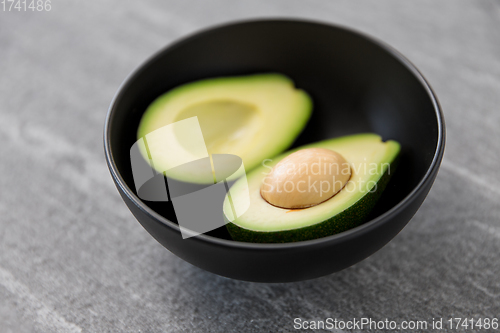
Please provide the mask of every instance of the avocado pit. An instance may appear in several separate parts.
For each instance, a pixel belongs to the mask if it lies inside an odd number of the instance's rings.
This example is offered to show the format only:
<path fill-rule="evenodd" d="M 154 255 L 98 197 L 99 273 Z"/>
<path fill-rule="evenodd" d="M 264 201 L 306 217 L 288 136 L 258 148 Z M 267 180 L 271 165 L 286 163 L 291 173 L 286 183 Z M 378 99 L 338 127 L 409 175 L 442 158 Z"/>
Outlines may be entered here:
<path fill-rule="evenodd" d="M 342 155 L 330 149 L 318 148 L 308 148 L 297 151 L 291 154 L 276 164 L 264 179 L 260 189 L 261 197 L 271 205 L 287 209 L 296 209 L 312 207 L 321 203 L 331 198 L 341 190 L 351 177 L 351 168 L 349 164 Z"/>

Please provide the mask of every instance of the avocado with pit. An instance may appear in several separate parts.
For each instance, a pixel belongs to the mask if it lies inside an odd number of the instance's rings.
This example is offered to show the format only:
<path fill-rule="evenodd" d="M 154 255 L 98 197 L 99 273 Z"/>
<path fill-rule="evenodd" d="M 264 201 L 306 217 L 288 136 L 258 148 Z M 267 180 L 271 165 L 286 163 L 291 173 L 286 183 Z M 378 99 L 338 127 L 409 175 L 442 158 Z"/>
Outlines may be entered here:
<path fill-rule="evenodd" d="M 244 76 L 213 78 L 184 84 L 165 93 L 152 102 L 145 112 L 139 124 L 137 135 L 139 139 L 167 125 L 194 117 L 198 119 L 206 149 L 204 151 L 207 156 L 190 154 L 199 157 L 206 157 L 213 154 L 234 154 L 241 158 L 246 171 L 253 169 L 265 159 L 274 156 L 287 149 L 306 125 L 312 111 L 312 102 L 307 93 L 294 87 L 293 81 L 284 75 L 271 73 Z M 190 152 L 186 152 L 186 144 L 179 139 L 175 139 L 175 135 L 149 135 L 147 139 L 147 145 L 161 153 L 156 155 L 151 166 L 158 171 L 178 180 L 193 183 L 206 183 L 212 181 L 206 177 L 200 176 L 200 172 L 194 168 L 177 168 L 175 174 L 170 175 L 168 170 L 177 165 L 171 161 L 173 152 L 181 151 L 189 159 Z M 150 159 L 147 146 L 143 145 L 140 152 L 148 162 Z"/>
<path fill-rule="evenodd" d="M 309 240 L 336 234 L 355 227 L 363 223 L 381 195 L 395 170 L 400 150 L 400 144 L 391 140 L 383 142 L 379 135 L 368 133 L 336 138 L 305 146 L 279 156 L 257 168 L 247 175 L 247 179 L 240 179 L 231 187 L 225 199 L 223 207 L 227 228 L 232 238 L 238 241 L 262 243 L 280 243 Z M 327 170 L 327 164 L 320 162 L 325 160 L 347 163 L 347 167 L 337 169 L 337 181 L 343 180 L 334 190 L 324 187 L 324 192 L 320 187 L 321 181 L 326 181 L 327 177 L 317 181 L 322 176 L 317 170 Z M 246 212 L 235 218 L 234 207 L 248 205 Z M 290 172 L 290 164 L 294 164 L 296 170 L 303 170 L 302 174 Z M 264 190 L 269 184 L 270 178 L 274 183 L 273 191 Z M 280 185 L 275 181 L 281 177 L 285 181 Z M 304 163 L 302 158 L 308 158 L 310 162 Z M 294 184 L 292 179 L 302 179 Z M 347 170 L 347 176 L 340 174 Z M 300 201 L 305 202 L 301 209 Z"/>

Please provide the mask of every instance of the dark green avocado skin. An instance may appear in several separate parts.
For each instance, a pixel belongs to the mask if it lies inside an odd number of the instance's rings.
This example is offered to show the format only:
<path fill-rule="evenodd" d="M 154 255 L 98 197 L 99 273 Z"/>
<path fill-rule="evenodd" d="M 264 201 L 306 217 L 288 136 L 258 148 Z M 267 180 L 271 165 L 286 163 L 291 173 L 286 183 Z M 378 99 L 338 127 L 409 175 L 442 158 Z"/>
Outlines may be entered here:
<path fill-rule="evenodd" d="M 382 176 L 374 187 L 378 187 L 373 192 L 369 192 L 354 204 L 340 213 L 322 222 L 316 224 L 301 228 L 283 231 L 269 232 L 254 231 L 242 228 L 226 220 L 226 227 L 233 239 L 237 241 L 257 243 L 283 243 L 310 240 L 337 234 L 358 226 L 365 222 L 369 214 L 375 206 L 397 168 L 400 159 L 399 155 L 391 162 L 390 166 Z"/>

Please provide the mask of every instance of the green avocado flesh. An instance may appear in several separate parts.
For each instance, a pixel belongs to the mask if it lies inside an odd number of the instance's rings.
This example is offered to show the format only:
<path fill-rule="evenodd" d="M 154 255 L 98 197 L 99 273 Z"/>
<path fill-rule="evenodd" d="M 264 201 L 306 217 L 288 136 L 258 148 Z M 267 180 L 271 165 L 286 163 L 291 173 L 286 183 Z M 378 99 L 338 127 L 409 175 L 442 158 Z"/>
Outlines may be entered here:
<path fill-rule="evenodd" d="M 159 172 L 178 180 L 194 183 L 207 183 L 207 179 L 191 168 L 176 168 L 175 174 L 169 174 L 169 170 L 185 162 L 207 157 L 212 154 L 234 154 L 241 158 L 247 172 L 258 165 L 266 158 L 272 157 L 288 148 L 307 123 L 311 113 L 312 103 L 308 95 L 303 91 L 295 88 L 293 82 L 285 76 L 278 74 L 259 74 L 249 76 L 227 77 L 208 79 L 182 85 L 160 96 L 147 108 L 140 122 L 137 134 L 138 139 L 146 137 L 147 145 L 140 146 L 141 152 L 146 160 L 150 161 L 150 151 L 156 152 L 152 166 Z M 161 132 L 161 128 L 196 116 L 201 128 L 201 150 L 195 134 L 192 139 L 186 141 L 186 137 L 191 136 L 184 130 Z M 173 158 L 173 152 L 178 155 Z"/>
<path fill-rule="evenodd" d="M 313 207 L 302 209 L 286 209 L 277 207 L 270 204 L 261 197 L 260 189 L 266 174 L 270 171 L 272 166 L 294 151 L 288 152 L 275 158 L 269 163 L 264 164 L 247 175 L 247 181 L 240 179 L 232 186 L 223 206 L 227 229 L 234 240 L 247 242 L 278 243 L 301 241 L 323 237 L 341 232 L 357 226 L 363 223 L 374 206 L 395 170 L 397 159 L 400 149 L 399 143 L 391 140 L 383 142 L 380 136 L 373 134 L 359 134 L 332 139 L 301 147 L 295 150 L 310 148 L 324 148 L 333 150 L 341 154 L 351 166 L 351 177 L 342 190 L 331 198 Z M 248 194 L 250 201 L 249 208 L 241 215 L 235 219 L 227 218 L 234 215 L 231 210 L 239 205 L 243 206 L 248 200 Z M 314 191 L 314 183 L 309 183 L 308 187 Z"/>

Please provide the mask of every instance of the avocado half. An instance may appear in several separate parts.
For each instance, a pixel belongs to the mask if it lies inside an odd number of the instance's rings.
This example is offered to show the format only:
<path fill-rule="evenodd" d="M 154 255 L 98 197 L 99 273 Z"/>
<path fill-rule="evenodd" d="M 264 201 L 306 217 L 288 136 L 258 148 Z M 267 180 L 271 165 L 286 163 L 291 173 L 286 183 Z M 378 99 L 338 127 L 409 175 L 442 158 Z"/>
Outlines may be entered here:
<path fill-rule="evenodd" d="M 363 223 L 381 195 L 395 170 L 400 150 L 400 144 L 391 140 L 383 142 L 380 136 L 375 134 L 357 134 L 328 140 L 298 148 L 293 151 L 308 148 L 324 148 L 333 150 L 341 154 L 351 165 L 351 177 L 342 190 L 328 200 L 313 207 L 302 209 L 285 209 L 271 205 L 261 197 L 260 189 L 264 178 L 274 165 L 294 151 L 283 154 L 248 174 L 246 179 L 240 179 L 231 187 L 225 199 L 223 208 L 228 230 L 234 240 L 248 242 L 271 243 L 281 243 L 308 240 L 332 235 L 355 227 Z M 247 202 L 249 193 L 250 205 L 246 212 L 234 219 L 229 217 L 234 216 L 232 209 Z"/>
<path fill-rule="evenodd" d="M 206 149 L 203 146 L 203 153 L 196 152 L 192 154 L 194 159 L 214 154 L 234 154 L 242 159 L 246 171 L 253 169 L 265 158 L 272 157 L 288 148 L 307 123 L 312 109 L 312 101 L 306 92 L 295 88 L 292 80 L 282 74 L 259 74 L 246 76 L 214 78 L 188 83 L 173 89 L 157 98 L 146 110 L 139 124 L 137 135 L 138 139 L 167 125 L 194 117 L 198 119 Z M 189 148 L 183 147 L 183 140 L 175 138 L 175 134 L 169 136 L 161 134 L 146 136 L 149 148 L 161 153 L 155 156 L 152 167 L 158 171 L 178 180 L 194 183 L 207 183 L 207 177 L 200 176 L 198 171 L 191 168 L 177 168 L 175 174 L 169 174 L 169 169 L 176 165 L 172 161 L 172 152 L 180 151 L 185 155 L 189 155 Z M 145 159 L 149 162 L 147 147 L 143 145 L 140 150 Z"/>

